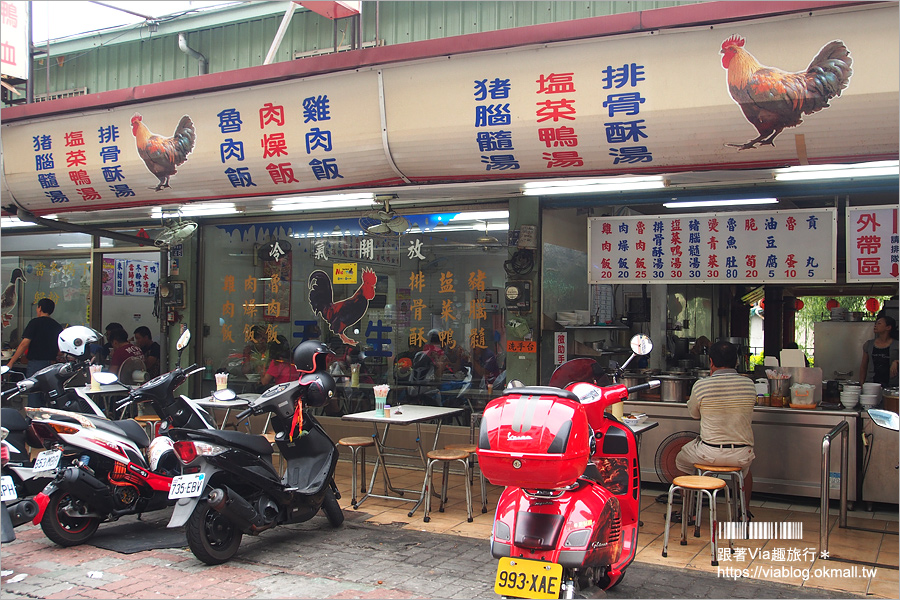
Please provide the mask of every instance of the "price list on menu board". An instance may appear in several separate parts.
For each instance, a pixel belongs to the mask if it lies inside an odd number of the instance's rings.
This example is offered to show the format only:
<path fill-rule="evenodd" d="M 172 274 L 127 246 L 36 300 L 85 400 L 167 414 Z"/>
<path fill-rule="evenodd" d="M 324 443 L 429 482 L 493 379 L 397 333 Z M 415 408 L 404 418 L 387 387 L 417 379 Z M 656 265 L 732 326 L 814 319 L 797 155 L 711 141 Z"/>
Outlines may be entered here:
<path fill-rule="evenodd" d="M 593 284 L 610 283 L 726 282 L 779 283 L 832 283 L 836 281 L 837 211 L 833 208 L 820 209 L 696 214 L 661 217 L 651 215 L 589 218 L 588 222 L 589 282 Z"/>

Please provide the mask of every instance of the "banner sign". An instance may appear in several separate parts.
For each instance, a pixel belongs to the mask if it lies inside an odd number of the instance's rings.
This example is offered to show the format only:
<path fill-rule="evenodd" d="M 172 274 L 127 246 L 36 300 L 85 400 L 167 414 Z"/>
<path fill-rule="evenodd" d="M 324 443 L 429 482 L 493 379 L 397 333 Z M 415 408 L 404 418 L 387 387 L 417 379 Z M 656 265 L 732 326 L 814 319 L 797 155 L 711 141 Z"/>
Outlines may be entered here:
<path fill-rule="evenodd" d="M 554 332 L 554 365 L 560 365 L 567 361 L 567 332 Z"/>
<path fill-rule="evenodd" d="M 680 282 L 703 283 L 745 282 L 758 283 L 832 283 L 836 281 L 837 216 L 835 208 L 749 212 L 731 212 L 685 215 L 673 217 L 639 216 L 588 218 L 589 282 L 593 284 L 610 283 L 659 283 Z"/>
<path fill-rule="evenodd" d="M 2 0 L 0 4 L 0 45 L 0 72 L 5 77 L 27 80 L 29 76 L 30 58 L 28 42 L 29 22 L 29 8 L 30 2 L 24 1 Z"/>
<path fill-rule="evenodd" d="M 885 282 L 898 280 L 898 253 L 900 253 L 900 238 L 898 238 L 898 208 L 881 206 L 867 207 L 858 207 L 848 206 L 846 210 L 847 269 L 846 282 Z"/>
<path fill-rule="evenodd" d="M 400 62 L 253 86 L 254 68 L 233 72 L 235 89 L 153 100 L 154 84 L 135 88 L 142 101 L 133 105 L 91 106 L 62 115 L 3 121 L 3 144 L 17 151 L 4 154 L 3 174 L 9 199 L 38 214 L 245 197 L 278 197 L 323 190 L 479 181 L 756 168 L 797 162 L 796 135 L 802 134 L 809 162 L 851 162 L 897 156 L 898 105 L 900 64 L 895 4 L 861 10 L 815 13 L 777 21 L 759 20 L 713 27 L 636 33 Z M 801 114 L 788 93 L 765 102 L 778 104 L 783 120 L 757 130 L 752 114 L 750 82 L 737 76 L 742 61 L 723 54 L 727 48 L 753 56 L 758 62 L 791 72 L 803 72 L 822 51 L 821 68 L 839 84 L 812 114 Z M 782 82 L 767 80 L 767 88 L 784 89 Z M 15 107 L 4 110 L 4 117 L 15 115 Z M 728 92 L 734 74 L 736 91 Z"/>

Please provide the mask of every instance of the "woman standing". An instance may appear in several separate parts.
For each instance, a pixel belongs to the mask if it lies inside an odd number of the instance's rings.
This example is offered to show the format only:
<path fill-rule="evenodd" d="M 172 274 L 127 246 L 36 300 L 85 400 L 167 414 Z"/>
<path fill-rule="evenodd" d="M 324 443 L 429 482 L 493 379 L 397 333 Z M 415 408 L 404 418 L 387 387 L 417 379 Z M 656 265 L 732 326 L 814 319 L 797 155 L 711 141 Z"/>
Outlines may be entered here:
<path fill-rule="evenodd" d="M 865 341 L 860 369 L 860 384 L 869 381 L 881 384 L 883 388 L 898 386 L 898 357 L 900 357 L 900 345 L 898 341 L 897 323 L 892 317 L 884 315 L 877 318 L 874 325 L 874 339 Z"/>

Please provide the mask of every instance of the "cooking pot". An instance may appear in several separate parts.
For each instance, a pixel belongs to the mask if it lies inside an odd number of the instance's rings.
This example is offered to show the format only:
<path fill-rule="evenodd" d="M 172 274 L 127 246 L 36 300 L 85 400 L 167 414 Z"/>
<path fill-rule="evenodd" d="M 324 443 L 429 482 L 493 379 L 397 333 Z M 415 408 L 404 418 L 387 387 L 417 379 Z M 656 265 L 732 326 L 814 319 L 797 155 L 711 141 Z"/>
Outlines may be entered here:
<path fill-rule="evenodd" d="M 631 387 L 648 382 L 649 376 L 638 373 L 625 373 L 621 378 L 621 383 L 627 387 Z M 641 390 L 629 393 L 627 400 L 631 401 L 640 400 Z"/>
<path fill-rule="evenodd" d="M 680 375 L 661 375 L 657 377 L 661 381 L 660 390 L 660 394 L 662 402 L 678 402 L 685 403 L 688 399 L 694 378 Z"/>

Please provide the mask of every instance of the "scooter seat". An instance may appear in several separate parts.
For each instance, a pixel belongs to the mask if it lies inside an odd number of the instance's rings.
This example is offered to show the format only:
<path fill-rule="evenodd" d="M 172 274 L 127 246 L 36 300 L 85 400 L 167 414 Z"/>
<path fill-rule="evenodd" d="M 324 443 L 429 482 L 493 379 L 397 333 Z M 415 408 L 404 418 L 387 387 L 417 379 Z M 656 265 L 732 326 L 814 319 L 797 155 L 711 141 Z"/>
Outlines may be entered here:
<path fill-rule="evenodd" d="M 5 428 L 11 432 L 22 431 L 28 430 L 29 423 L 19 411 L 10 407 L 3 407 L 0 413 L 0 420 Z"/>
<path fill-rule="evenodd" d="M 201 434 L 204 439 L 209 439 L 212 441 L 218 440 L 224 445 L 239 447 L 260 456 L 273 454 L 274 452 L 272 445 L 265 436 L 258 435 L 229 430 L 201 430 L 196 433 Z"/>
<path fill-rule="evenodd" d="M 547 386 L 527 386 L 514 388 L 505 391 L 505 395 L 536 396 L 551 396 L 556 398 L 567 399 L 580 403 L 580 399 L 573 392 L 558 388 Z"/>

